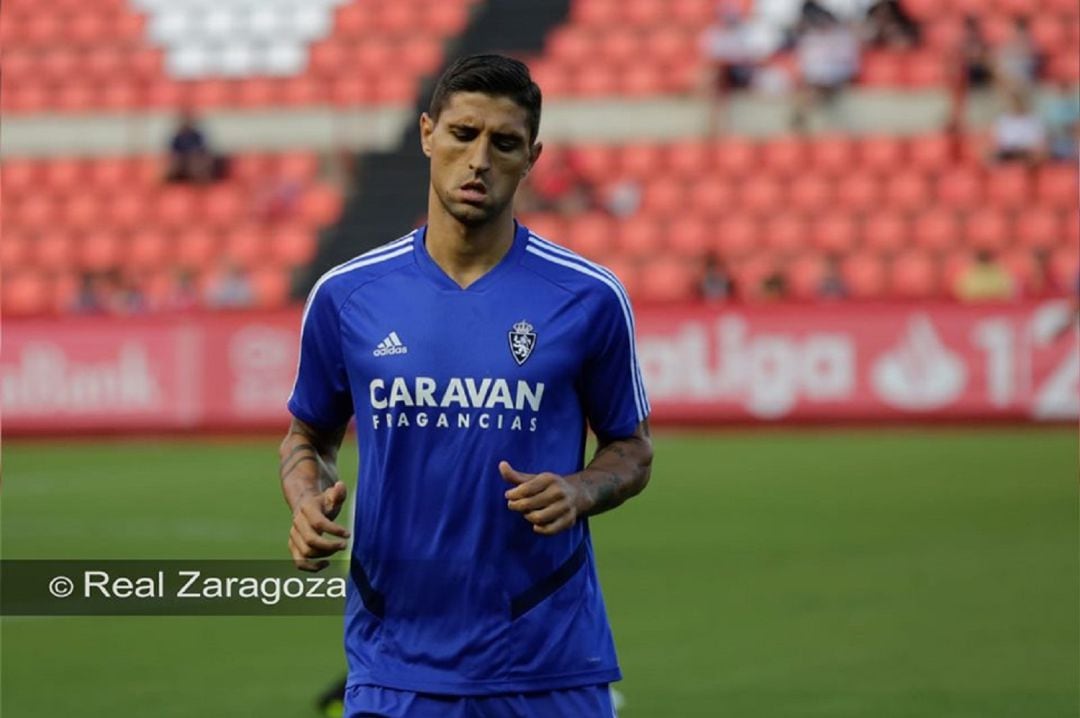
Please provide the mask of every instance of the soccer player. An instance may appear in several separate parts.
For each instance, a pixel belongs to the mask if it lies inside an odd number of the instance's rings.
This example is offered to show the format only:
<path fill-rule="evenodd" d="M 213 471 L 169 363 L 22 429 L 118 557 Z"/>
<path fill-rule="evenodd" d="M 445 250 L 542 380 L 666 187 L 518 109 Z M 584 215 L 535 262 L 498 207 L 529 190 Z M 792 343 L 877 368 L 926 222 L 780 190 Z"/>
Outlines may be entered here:
<path fill-rule="evenodd" d="M 282 490 L 293 514 L 288 546 L 299 569 L 320 570 L 334 552 L 344 549 L 351 532 L 334 521 L 346 497 L 346 485 L 337 478 L 336 455 L 350 418 L 355 416 L 360 456 L 345 624 L 345 644 L 349 667 L 345 716 L 607 718 L 613 714 L 608 684 L 621 678 L 599 586 L 587 518 L 620 505 L 646 487 L 652 459 L 647 403 L 635 354 L 633 315 L 624 289 L 611 272 L 532 233 L 513 219 L 514 192 L 542 153 L 537 140 L 542 96 L 524 64 L 498 55 L 479 55 L 456 61 L 438 81 L 429 109 L 420 119 L 422 151 L 430 158 L 428 225 L 326 272 L 313 287 L 303 313 L 297 379 L 287 406 L 294 418 L 281 447 Z M 597 452 L 583 467 L 587 428 L 598 436 Z"/>

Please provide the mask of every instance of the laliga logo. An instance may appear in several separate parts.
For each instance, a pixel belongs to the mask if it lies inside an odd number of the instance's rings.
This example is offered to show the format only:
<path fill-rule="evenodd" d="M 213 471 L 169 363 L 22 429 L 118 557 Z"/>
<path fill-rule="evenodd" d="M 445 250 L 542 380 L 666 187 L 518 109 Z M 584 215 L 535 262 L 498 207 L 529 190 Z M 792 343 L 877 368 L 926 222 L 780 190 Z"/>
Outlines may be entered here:
<path fill-rule="evenodd" d="M 878 359 L 873 368 L 871 377 L 874 388 L 884 401 L 895 408 L 909 410 L 930 410 L 946 406 L 958 397 L 966 385 L 967 373 L 964 364 L 941 342 L 930 319 L 925 315 L 916 315 L 909 322 L 907 334 L 900 344 Z"/>

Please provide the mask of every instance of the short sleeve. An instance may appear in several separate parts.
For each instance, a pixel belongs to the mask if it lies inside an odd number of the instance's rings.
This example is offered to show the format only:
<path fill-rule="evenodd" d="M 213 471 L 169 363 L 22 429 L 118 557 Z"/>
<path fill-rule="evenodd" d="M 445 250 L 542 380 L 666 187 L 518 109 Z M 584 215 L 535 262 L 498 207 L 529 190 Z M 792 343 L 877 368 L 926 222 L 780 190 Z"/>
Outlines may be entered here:
<path fill-rule="evenodd" d="M 300 352 L 294 388 L 288 402 L 288 410 L 298 419 L 321 428 L 337 428 L 347 423 L 353 414 L 352 399 L 343 354 L 338 312 L 330 292 L 319 283 L 313 290 L 306 305 L 301 323 Z"/>
<path fill-rule="evenodd" d="M 589 305 L 592 309 L 587 324 L 589 335 L 589 354 L 585 365 L 582 388 L 587 419 L 594 432 L 603 439 L 623 438 L 632 435 L 637 426 L 648 417 L 649 408 L 636 355 L 633 314 L 629 300 L 622 286 L 616 281 L 610 281 Z"/>

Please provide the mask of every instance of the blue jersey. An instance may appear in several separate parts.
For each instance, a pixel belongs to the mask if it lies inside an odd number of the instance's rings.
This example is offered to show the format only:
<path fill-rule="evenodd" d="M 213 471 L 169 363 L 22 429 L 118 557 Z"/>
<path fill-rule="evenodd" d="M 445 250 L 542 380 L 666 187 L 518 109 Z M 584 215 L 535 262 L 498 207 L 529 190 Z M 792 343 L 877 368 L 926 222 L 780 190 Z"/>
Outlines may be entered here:
<path fill-rule="evenodd" d="M 345 634 L 350 683 L 429 693 L 472 695 L 549 690 L 616 681 L 620 675 L 597 577 L 587 520 L 556 536 L 537 535 L 521 514 L 508 510 L 498 463 L 507 459 L 518 471 L 568 474 L 582 470 L 587 427 L 606 440 L 631 436 L 649 411 L 635 355 L 632 313 L 625 291 L 611 272 L 516 225 L 514 243 L 501 262 L 464 291 L 439 268 L 425 249 L 425 228 L 326 272 L 312 290 L 303 314 L 300 363 L 289 409 L 300 420 L 325 429 L 341 426 L 355 415 L 360 457 Z"/>

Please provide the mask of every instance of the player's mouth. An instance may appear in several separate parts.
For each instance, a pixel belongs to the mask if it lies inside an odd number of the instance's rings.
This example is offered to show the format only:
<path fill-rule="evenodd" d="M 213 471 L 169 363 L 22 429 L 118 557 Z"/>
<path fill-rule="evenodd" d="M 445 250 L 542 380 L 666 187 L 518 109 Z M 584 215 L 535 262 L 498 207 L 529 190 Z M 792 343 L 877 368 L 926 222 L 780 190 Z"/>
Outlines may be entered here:
<path fill-rule="evenodd" d="M 463 202 L 471 204 L 479 204 L 485 202 L 487 195 L 487 189 L 484 183 L 477 181 L 470 181 L 460 186 L 459 190 L 459 194 Z"/>

